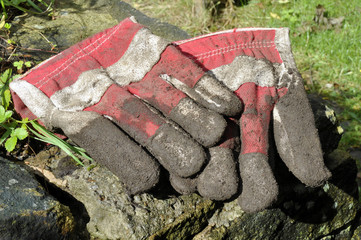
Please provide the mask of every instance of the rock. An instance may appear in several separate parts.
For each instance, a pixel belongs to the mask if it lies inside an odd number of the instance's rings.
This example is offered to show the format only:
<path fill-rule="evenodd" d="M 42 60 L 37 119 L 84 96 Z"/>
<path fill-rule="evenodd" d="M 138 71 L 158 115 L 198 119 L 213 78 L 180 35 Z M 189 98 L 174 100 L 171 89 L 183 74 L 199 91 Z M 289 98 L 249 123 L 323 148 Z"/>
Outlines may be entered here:
<path fill-rule="evenodd" d="M 79 230 L 74 217 L 68 206 L 62 204 L 53 197 L 48 194 L 34 177 L 34 176 L 23 167 L 1 157 L 0 158 L 0 239 L 5 240 L 11 239 L 24 240 L 49 239 L 70 239 L 75 237 L 75 231 Z"/>
<path fill-rule="evenodd" d="M 98 166 L 89 171 L 85 168 L 75 166 L 66 154 L 54 147 L 49 150 L 45 151 L 33 158 L 26 159 L 26 163 L 34 169 L 39 170 L 48 169 L 45 171 L 41 171 L 43 176 L 51 182 L 66 191 L 84 204 L 90 219 L 87 228 L 90 234 L 98 239 L 142 239 L 152 236 L 152 239 L 163 239 L 164 236 L 182 236 L 192 235 L 200 231 L 207 223 L 207 218 L 209 218 L 215 207 L 215 203 L 209 200 L 206 200 L 195 194 L 190 195 L 178 196 L 157 197 L 153 194 L 146 193 L 134 196 L 133 199 L 126 194 L 122 185 L 119 181 L 116 176 L 106 169 Z M 46 156 L 55 156 L 50 158 Z"/>
<path fill-rule="evenodd" d="M 339 150 L 335 150 L 324 159 L 333 176 L 332 180 L 322 188 L 307 188 L 296 179 L 282 163 L 280 159 L 276 160 L 277 177 L 282 191 L 279 201 L 273 208 L 257 214 L 246 214 L 241 210 L 236 201 L 217 203 L 204 199 L 195 194 L 186 196 L 164 195 L 173 193 L 167 184 L 162 184 L 157 191 L 134 196 L 132 201 L 125 192 L 122 185 L 114 175 L 106 169 L 98 166 L 90 171 L 84 168 L 75 166 L 66 154 L 54 147 L 49 150 L 43 152 L 34 158 L 27 159 L 26 163 L 41 172 L 45 178 L 84 203 L 90 218 L 87 228 L 91 236 L 101 239 L 141 239 L 145 238 L 156 239 L 182 239 L 182 236 L 193 236 L 197 239 L 289 239 L 293 235 L 302 237 L 311 236 L 318 238 L 332 235 L 335 231 L 344 234 L 351 223 L 357 221 L 356 215 L 359 208 L 357 200 L 357 186 L 355 180 L 357 170 L 355 162 L 348 154 Z M 316 118 L 321 118 L 320 113 L 316 113 Z"/>
<path fill-rule="evenodd" d="M 278 181 L 280 185 L 281 195 L 279 201 L 271 208 L 259 213 L 251 214 L 244 213 L 235 201 L 224 203 L 223 207 L 218 208 L 210 219 L 207 227 L 193 239 L 204 239 L 212 240 L 225 239 L 268 239 L 272 240 L 277 239 L 319 239 L 327 236 L 331 239 L 339 239 L 334 237 L 348 236 L 342 239 L 350 239 L 353 233 L 350 227 L 359 221 L 358 213 L 360 209 L 360 205 L 358 201 L 357 186 L 355 179 L 357 170 L 355 161 L 347 153 L 337 150 L 326 156 L 326 162 L 333 175 L 332 179 L 322 187 L 316 188 L 310 188 L 306 187 L 290 174 L 286 168 L 278 163 L 277 170 Z"/>
<path fill-rule="evenodd" d="M 84 204 L 90 219 L 87 228 L 91 236 L 97 239 L 183 239 L 193 235 L 195 239 L 306 239 L 308 235 L 312 239 L 341 234 L 345 235 L 349 226 L 358 221 L 357 214 L 360 207 L 357 199 L 348 194 L 350 183 L 355 183 L 355 164 L 349 156 L 337 150 L 329 155 L 326 162 L 335 177 L 323 187 L 317 188 L 307 188 L 290 174 L 283 175 L 283 181 L 280 188 L 284 190 L 282 199 L 272 208 L 256 214 L 245 214 L 238 205 L 236 200 L 224 203 L 213 202 L 202 198 L 195 194 L 179 196 L 165 194 L 173 194 L 167 185 L 163 186 L 151 193 L 136 195 L 131 198 L 123 191 L 123 187 L 116 177 L 106 169 L 98 166 L 89 171 L 85 168 L 75 166 L 64 153 L 54 147 L 37 156 L 26 160 L 27 164 L 38 170 L 43 169 L 43 176 L 66 191 Z M 352 189 L 351 194 L 355 194 L 355 184 Z M 350 230 L 347 234 L 351 236 L 354 232 Z"/>
<path fill-rule="evenodd" d="M 121 1 L 103 0 L 94 1 L 88 0 L 77 0 L 75 1 L 59 1 L 56 6 L 57 12 L 53 20 L 46 16 L 41 16 L 37 15 L 24 17 L 18 17 L 13 23 L 11 34 L 11 39 L 22 47 L 22 54 L 31 55 L 32 60 L 42 61 L 78 42 L 98 32 L 115 25 L 124 19 L 131 16 L 135 16 L 138 22 L 148 27 L 154 33 L 172 41 L 190 37 L 187 33 L 171 25 L 149 17 L 133 8 L 128 4 Z"/>
<path fill-rule="evenodd" d="M 337 149 L 325 157 L 325 162 L 327 166 L 333 174 L 332 178 L 330 181 L 344 191 L 344 192 L 357 199 L 359 198 L 358 186 L 355 180 L 357 176 L 357 168 L 356 161 L 351 157 L 349 153 Z"/>
<path fill-rule="evenodd" d="M 331 152 L 336 149 L 341 138 L 343 131 L 342 127 L 340 126 L 336 117 L 336 114 L 332 107 L 330 107 L 328 103 L 324 101 L 321 97 L 314 94 L 309 94 L 308 97 L 312 109 L 314 113 L 316 126 L 319 131 L 319 135 L 322 145 L 323 151 L 327 154 Z"/>
<path fill-rule="evenodd" d="M 290 204 L 280 209 L 274 209 L 266 210 L 261 213 L 255 214 L 245 214 L 233 221 L 227 229 L 224 239 L 231 239 L 235 240 L 242 239 L 268 239 L 272 240 L 277 239 L 317 239 L 331 234 L 335 231 L 345 226 L 355 219 L 357 212 L 359 208 L 357 200 L 344 193 L 332 184 L 327 184 L 324 190 L 319 189 L 317 193 L 322 194 L 319 198 L 315 198 L 307 203 L 308 207 L 313 211 L 299 211 L 298 206 L 287 202 L 284 204 Z M 291 211 L 302 212 L 302 215 L 293 215 Z M 322 208 L 315 208 L 317 206 Z"/>

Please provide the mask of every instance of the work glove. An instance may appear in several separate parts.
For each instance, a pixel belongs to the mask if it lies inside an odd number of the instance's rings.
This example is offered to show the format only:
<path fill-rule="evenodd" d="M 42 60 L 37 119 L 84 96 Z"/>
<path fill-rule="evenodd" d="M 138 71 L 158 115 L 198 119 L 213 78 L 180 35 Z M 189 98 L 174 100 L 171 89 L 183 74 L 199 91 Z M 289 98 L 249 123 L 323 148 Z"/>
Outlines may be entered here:
<path fill-rule="evenodd" d="M 314 117 L 305 92 L 302 78 L 296 67 L 292 53 L 287 29 L 257 29 L 247 28 L 220 32 L 174 43 L 180 51 L 196 62 L 235 93 L 244 105 L 244 110 L 240 118 L 241 151 L 239 157 L 239 168 L 242 185 L 242 192 L 238 199 L 240 205 L 246 212 L 253 212 L 261 210 L 271 205 L 278 196 L 278 186 L 270 167 L 269 150 L 269 138 L 274 138 L 278 152 L 283 161 L 292 173 L 302 182 L 308 186 L 315 187 L 320 185 L 332 175 L 324 165 L 322 152 L 317 130 L 314 123 Z M 177 182 L 183 183 L 181 191 L 188 189 L 195 191 L 194 182 L 199 185 L 198 177 L 191 179 L 177 179 Z M 222 174 L 232 180 L 235 172 L 231 169 L 228 173 L 224 170 Z M 273 123 L 273 136 L 269 136 L 270 123 Z M 210 198 L 217 199 L 217 194 L 211 194 Z M 209 192 L 205 194 L 200 191 L 201 195 L 208 196 Z M 207 184 L 203 179 L 202 185 Z M 210 182 L 208 188 L 212 187 Z"/>
<path fill-rule="evenodd" d="M 176 47 L 164 39 L 152 34 L 149 30 L 137 23 L 133 17 L 123 21 L 118 25 L 97 34 L 73 46 L 44 62 L 10 84 L 15 107 L 22 117 L 37 118 L 49 129 L 60 128 L 67 136 L 84 149 L 99 163 L 106 166 L 124 183 L 131 194 L 147 191 L 158 183 L 160 168 L 158 162 L 171 173 L 181 177 L 189 177 L 199 172 L 207 160 L 207 156 L 204 147 L 211 147 L 221 139 L 226 126 L 226 121 L 219 113 L 226 115 L 237 115 L 243 106 L 237 97 L 212 76 L 208 74 L 191 59 L 182 54 Z"/>

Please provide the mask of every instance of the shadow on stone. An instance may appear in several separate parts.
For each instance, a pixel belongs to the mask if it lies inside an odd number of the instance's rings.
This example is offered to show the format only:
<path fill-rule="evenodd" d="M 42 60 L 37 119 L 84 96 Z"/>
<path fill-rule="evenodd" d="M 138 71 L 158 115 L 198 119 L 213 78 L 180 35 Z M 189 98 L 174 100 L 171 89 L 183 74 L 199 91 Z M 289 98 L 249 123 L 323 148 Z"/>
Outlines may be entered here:
<path fill-rule="evenodd" d="M 167 171 L 162 168 L 161 167 L 161 172 L 159 182 L 149 193 L 158 199 L 165 200 L 172 197 L 177 197 L 181 195 L 176 191 L 174 189 L 171 185 L 169 179 L 169 175 L 168 171 Z"/>
<path fill-rule="evenodd" d="M 333 219 L 337 213 L 335 207 L 336 202 L 326 193 L 322 187 L 314 188 L 307 187 L 296 178 L 287 168 L 280 158 L 277 158 L 275 165 L 277 167 L 276 178 L 280 186 L 280 196 L 277 204 L 277 207 L 289 217 L 297 221 L 305 223 L 318 224 L 327 222 Z"/>
<path fill-rule="evenodd" d="M 49 194 L 57 199 L 61 203 L 66 206 L 68 206 L 74 218 L 76 224 L 74 229 L 77 234 L 76 239 L 83 240 L 90 239 L 90 235 L 87 230 L 86 226 L 90 219 L 89 215 L 83 203 L 82 203 L 76 199 L 71 195 L 53 184 L 47 181 L 42 177 L 36 174 L 35 177 L 40 184 Z"/>

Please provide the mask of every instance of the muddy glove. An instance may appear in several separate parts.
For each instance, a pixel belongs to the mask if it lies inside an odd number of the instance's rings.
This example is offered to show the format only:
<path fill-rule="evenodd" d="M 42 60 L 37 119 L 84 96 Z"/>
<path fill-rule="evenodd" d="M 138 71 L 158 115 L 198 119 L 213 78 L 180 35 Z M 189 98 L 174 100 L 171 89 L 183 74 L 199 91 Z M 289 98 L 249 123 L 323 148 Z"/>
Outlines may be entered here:
<path fill-rule="evenodd" d="M 275 139 L 278 153 L 291 172 L 301 181 L 305 184 L 313 187 L 321 185 L 331 174 L 324 165 L 323 156 L 317 130 L 314 124 L 314 118 L 304 88 L 302 79 L 296 67 L 291 50 L 287 29 L 236 29 L 234 30 L 221 32 L 183 41 L 177 42 L 178 48 L 206 69 L 210 71 L 222 82 L 235 93 L 244 104 L 244 110 L 240 118 L 241 138 L 241 152 L 239 158 L 239 167 L 242 184 L 242 193 L 238 200 L 243 210 L 250 212 L 259 211 L 270 205 L 276 198 L 278 194 L 278 186 L 269 164 L 268 154 L 269 136 Z M 273 122 L 274 137 L 269 135 L 269 123 Z"/>
<path fill-rule="evenodd" d="M 153 187 L 158 182 L 159 164 L 146 152 L 148 151 L 170 172 L 179 176 L 188 177 L 198 173 L 207 158 L 202 145 L 208 147 L 219 141 L 226 126 L 224 118 L 213 110 L 226 115 L 234 115 L 241 111 L 241 103 L 230 91 L 165 40 L 155 35 L 131 18 L 123 21 L 118 25 L 95 35 L 75 45 L 46 61 L 20 78 L 11 83 L 15 107 L 22 117 L 39 118 L 48 128 L 60 128 L 69 137 L 88 152 L 96 160 L 107 167 L 123 181 L 132 194 L 142 192 Z M 174 125 L 173 121 L 180 125 Z"/>
<path fill-rule="evenodd" d="M 227 127 L 223 136 L 218 145 L 208 149 L 209 160 L 203 170 L 197 175 L 190 178 L 184 178 L 170 173 L 170 183 L 176 191 L 182 194 L 188 194 L 198 192 L 202 196 L 209 199 L 220 201 L 228 200 L 229 199 L 239 192 L 239 179 L 235 157 L 239 155 L 240 145 L 240 140 L 239 136 L 240 129 L 237 120 L 228 118 L 227 121 Z"/>

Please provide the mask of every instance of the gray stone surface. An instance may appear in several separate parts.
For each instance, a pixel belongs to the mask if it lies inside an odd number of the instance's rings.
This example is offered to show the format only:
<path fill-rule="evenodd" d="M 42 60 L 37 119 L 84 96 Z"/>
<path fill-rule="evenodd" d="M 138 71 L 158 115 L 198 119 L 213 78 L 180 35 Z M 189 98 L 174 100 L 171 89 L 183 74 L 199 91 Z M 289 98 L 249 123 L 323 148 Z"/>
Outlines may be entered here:
<path fill-rule="evenodd" d="M 42 152 L 34 158 L 27 159 L 26 163 L 41 174 L 51 182 L 70 194 L 84 204 L 90 219 L 87 228 L 90 233 L 94 238 L 103 239 L 143 239 L 152 235 L 157 235 L 161 236 L 172 235 L 177 236 L 197 233 L 203 226 L 207 224 L 207 219 L 213 211 L 216 203 L 203 199 L 196 194 L 185 196 L 162 196 L 154 197 L 158 194 L 142 194 L 132 197 L 128 196 L 118 178 L 105 168 L 100 167 L 96 167 L 90 171 L 82 167 L 75 167 L 67 155 L 53 147 L 52 149 Z M 163 187 L 163 193 L 167 194 L 171 193 L 167 186 Z M 48 159 L 47 163 L 43 159 Z"/>
<path fill-rule="evenodd" d="M 79 233 L 75 234 L 77 227 L 74 216 L 68 206 L 62 204 L 52 196 L 48 194 L 31 173 L 28 172 L 24 166 L 21 166 L 1 157 L 0 158 L 0 239 L 5 240 L 15 240 L 58 239 L 62 239 L 66 238 L 70 239 L 79 236 L 86 236 Z"/>
<path fill-rule="evenodd" d="M 327 236 L 338 236 L 340 232 L 352 226 L 358 222 L 357 213 L 360 207 L 357 198 L 357 187 L 349 183 L 355 183 L 356 167 L 354 161 L 345 153 L 338 151 L 331 153 L 326 161 L 335 178 L 324 186 L 320 188 L 307 188 L 291 175 L 283 165 L 278 167 L 277 175 L 282 191 L 279 201 L 272 208 L 256 214 L 247 214 L 242 211 L 236 200 L 223 203 L 210 201 L 202 198 L 195 194 L 178 196 L 174 194 L 168 185 L 164 184 L 151 193 L 142 194 L 129 197 L 124 191 L 123 186 L 111 172 L 104 168 L 98 166 L 89 171 L 85 168 L 75 166 L 64 153 L 54 147 L 41 153 L 37 157 L 26 159 L 26 164 L 30 166 L 45 178 L 83 203 L 90 218 L 86 228 L 94 239 L 189 239 L 190 235 L 197 239 L 316 239 Z M 354 231 L 349 230 L 347 237 L 352 235 Z M 297 235 L 299 238 L 290 238 Z M 162 179 L 163 183 L 168 179 Z"/>
<path fill-rule="evenodd" d="M 319 96 L 312 94 L 308 95 L 311 106 L 314 113 L 316 127 L 319 131 L 319 135 L 321 140 L 322 148 L 324 152 L 329 153 L 333 150 L 337 148 L 338 143 L 341 138 L 343 130 L 338 123 L 335 112 L 332 107 L 328 106 L 327 102 L 326 102 Z"/>

